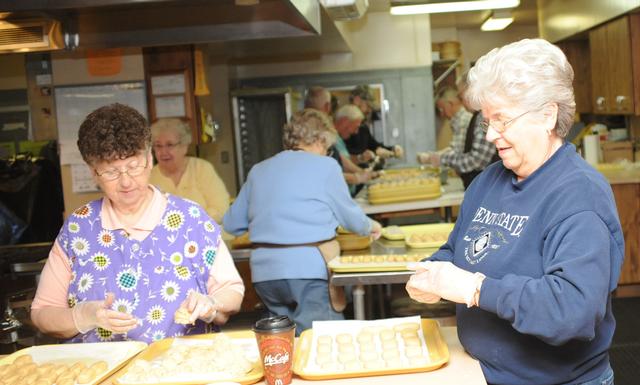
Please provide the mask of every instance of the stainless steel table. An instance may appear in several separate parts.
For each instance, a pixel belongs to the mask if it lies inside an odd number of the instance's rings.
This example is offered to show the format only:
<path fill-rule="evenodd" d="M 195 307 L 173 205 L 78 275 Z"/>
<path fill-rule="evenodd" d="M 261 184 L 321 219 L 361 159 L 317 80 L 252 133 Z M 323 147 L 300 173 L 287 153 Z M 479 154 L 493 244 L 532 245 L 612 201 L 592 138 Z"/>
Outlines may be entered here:
<path fill-rule="evenodd" d="M 352 290 L 354 311 L 354 318 L 358 320 L 365 320 L 365 285 L 401 284 L 407 282 L 412 273 L 411 271 L 393 271 L 395 272 L 347 273 L 335 273 L 331 275 L 330 284 L 338 286 L 353 286 Z M 345 251 L 342 255 L 347 255 L 368 254 L 373 255 L 404 254 L 425 254 L 425 249 L 414 249 L 407 247 L 403 241 L 389 241 L 382 238 L 373 242 L 369 249 L 354 251 Z"/>
<path fill-rule="evenodd" d="M 445 220 L 449 223 L 452 219 L 452 207 L 460 205 L 463 199 L 464 194 L 464 190 L 461 178 L 453 177 L 448 180 L 447 184 L 443 185 L 443 193 L 439 198 L 415 201 L 374 205 L 368 203 L 367 194 L 367 190 L 364 189 L 359 192 L 355 199 L 366 214 L 374 216 L 378 215 L 393 214 L 393 216 L 407 216 L 420 214 L 427 210 L 441 208 L 445 208 Z"/>

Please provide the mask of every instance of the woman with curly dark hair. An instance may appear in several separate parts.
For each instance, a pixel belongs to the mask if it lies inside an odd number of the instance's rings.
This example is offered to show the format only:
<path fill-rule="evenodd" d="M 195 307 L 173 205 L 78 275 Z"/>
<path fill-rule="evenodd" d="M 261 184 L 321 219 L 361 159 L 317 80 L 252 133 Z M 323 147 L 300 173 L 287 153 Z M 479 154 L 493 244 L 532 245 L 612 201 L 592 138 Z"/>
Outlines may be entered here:
<path fill-rule="evenodd" d="M 92 171 L 96 182 L 104 194 L 104 198 L 90 202 L 74 211 L 65 222 L 54 244 L 44 269 L 32 307 L 32 320 L 41 332 L 74 342 L 91 342 L 125 340 L 129 339 L 150 342 L 163 338 L 205 332 L 207 326 L 224 324 L 230 315 L 238 311 L 244 294 L 244 286 L 227 249 L 220 237 L 221 230 L 199 205 L 169 194 L 163 194 L 149 183 L 152 162 L 150 130 L 144 117 L 133 108 L 120 104 L 112 104 L 98 109 L 88 115 L 80 127 L 77 142 L 83 158 Z"/>

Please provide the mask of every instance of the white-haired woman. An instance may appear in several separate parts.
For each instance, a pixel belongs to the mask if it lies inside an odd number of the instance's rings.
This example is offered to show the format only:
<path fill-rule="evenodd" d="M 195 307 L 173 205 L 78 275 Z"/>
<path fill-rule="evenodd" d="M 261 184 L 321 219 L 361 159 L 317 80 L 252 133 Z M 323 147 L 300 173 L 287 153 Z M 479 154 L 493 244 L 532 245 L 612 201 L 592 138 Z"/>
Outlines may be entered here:
<path fill-rule="evenodd" d="M 314 320 L 344 319 L 342 313 L 333 309 L 329 299 L 327 270 L 321 242 L 333 239 L 338 225 L 356 233 L 378 237 L 381 230 L 380 224 L 369 219 L 357 204 L 352 200 L 338 164 L 325 153 L 336 140 L 336 130 L 327 115 L 315 109 L 306 109 L 293 115 L 290 122 L 285 125 L 283 142 L 285 150 L 268 159 L 253 166 L 238 196 L 224 217 L 223 223 L 226 231 L 236 235 L 249 231 L 251 241 L 257 248 L 253 250 L 250 261 L 253 283 L 257 293 L 270 312 L 279 315 L 287 315 L 295 321 L 297 334 L 311 327 Z M 336 248 L 333 257 L 340 252 Z"/>
<path fill-rule="evenodd" d="M 469 73 L 469 87 L 465 95 L 473 108 L 482 110 L 487 140 L 494 143 L 502 160 L 490 166 L 474 180 L 466 193 L 456 225 L 447 243 L 427 262 L 419 263 L 406 288 L 412 298 L 429 303 L 443 298 L 456 302 L 459 337 L 466 350 L 480 361 L 487 381 L 492 384 L 613 384 L 613 372 L 610 366 L 608 352 L 615 326 L 611 305 L 611 293 L 616 288 L 624 253 L 624 241 L 611 188 L 605 179 L 577 154 L 574 146 L 564 140 L 572 124 L 574 115 L 573 71 L 560 49 L 543 39 L 527 39 L 493 50 L 478 60 Z"/>
<path fill-rule="evenodd" d="M 189 199 L 201 205 L 216 222 L 220 223 L 224 214 L 229 206 L 229 194 L 224 183 L 218 175 L 213 167 L 208 161 L 198 158 L 186 156 L 189 145 L 192 139 L 190 127 L 183 121 L 173 118 L 160 119 L 151 126 L 152 140 L 152 147 L 158 164 L 152 168 L 150 183 L 156 185 L 160 190 Z"/>

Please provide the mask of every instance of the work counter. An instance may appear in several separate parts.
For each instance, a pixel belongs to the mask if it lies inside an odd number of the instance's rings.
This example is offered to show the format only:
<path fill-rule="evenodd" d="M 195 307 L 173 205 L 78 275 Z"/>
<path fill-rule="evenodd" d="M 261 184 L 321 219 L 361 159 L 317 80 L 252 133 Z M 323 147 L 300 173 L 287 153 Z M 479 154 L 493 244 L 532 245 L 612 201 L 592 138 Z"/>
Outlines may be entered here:
<path fill-rule="evenodd" d="M 330 385 L 358 385 L 362 384 L 375 385 L 401 384 L 406 385 L 444 384 L 486 385 L 479 362 L 467 354 L 461 345 L 457 335 L 457 327 L 441 327 L 442 335 L 448 347 L 450 355 L 448 363 L 436 370 L 429 372 L 395 375 L 364 377 L 345 379 L 328 380 L 314 381 L 304 380 L 294 375 L 292 384 L 296 385 L 303 384 Z M 113 385 L 112 377 L 114 378 L 119 374 L 117 373 L 101 383 L 101 385 Z M 264 379 L 257 384 L 265 384 Z"/>

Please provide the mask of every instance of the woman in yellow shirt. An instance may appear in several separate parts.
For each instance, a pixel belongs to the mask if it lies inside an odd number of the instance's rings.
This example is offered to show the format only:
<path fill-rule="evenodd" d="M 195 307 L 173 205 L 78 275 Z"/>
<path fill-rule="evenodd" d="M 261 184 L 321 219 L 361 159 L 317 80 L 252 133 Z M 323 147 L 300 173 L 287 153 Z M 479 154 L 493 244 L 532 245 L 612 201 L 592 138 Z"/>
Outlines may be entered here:
<path fill-rule="evenodd" d="M 158 164 L 152 168 L 150 183 L 154 184 L 161 190 L 194 201 L 202 206 L 206 211 L 217 223 L 221 222 L 223 216 L 230 204 L 229 195 L 225 185 L 212 166 L 208 161 L 198 158 L 186 156 L 189 145 L 192 139 L 190 127 L 181 120 L 173 118 L 160 119 L 151 126 L 152 140 L 152 147 Z"/>

